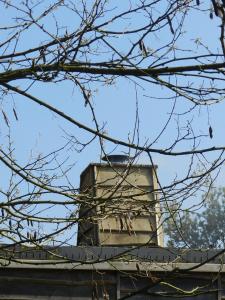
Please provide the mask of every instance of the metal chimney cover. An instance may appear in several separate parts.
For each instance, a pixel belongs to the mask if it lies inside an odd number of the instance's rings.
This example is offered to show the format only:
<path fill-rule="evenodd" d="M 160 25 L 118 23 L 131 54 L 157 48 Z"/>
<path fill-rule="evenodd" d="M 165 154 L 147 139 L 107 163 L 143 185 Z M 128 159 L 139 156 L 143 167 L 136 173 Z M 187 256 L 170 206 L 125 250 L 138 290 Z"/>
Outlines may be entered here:
<path fill-rule="evenodd" d="M 132 159 L 133 158 L 128 155 L 122 155 L 116 154 L 118 155 L 104 155 L 106 156 L 102 157 L 102 160 L 108 162 L 106 161 L 110 161 L 112 163 L 126 163 L 130 160 L 128 159 Z"/>

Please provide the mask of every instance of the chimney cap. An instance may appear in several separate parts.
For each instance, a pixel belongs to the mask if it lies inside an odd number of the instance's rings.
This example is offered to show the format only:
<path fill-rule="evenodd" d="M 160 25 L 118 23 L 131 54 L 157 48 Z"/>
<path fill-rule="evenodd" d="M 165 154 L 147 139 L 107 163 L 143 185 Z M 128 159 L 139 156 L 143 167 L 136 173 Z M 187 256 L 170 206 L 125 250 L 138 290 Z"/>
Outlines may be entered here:
<path fill-rule="evenodd" d="M 134 158 L 128 155 L 116 154 L 113 155 L 106 155 L 100 159 L 103 159 L 101 160 L 108 162 L 108 161 L 112 163 L 126 163 L 131 159 L 132 159 Z"/>

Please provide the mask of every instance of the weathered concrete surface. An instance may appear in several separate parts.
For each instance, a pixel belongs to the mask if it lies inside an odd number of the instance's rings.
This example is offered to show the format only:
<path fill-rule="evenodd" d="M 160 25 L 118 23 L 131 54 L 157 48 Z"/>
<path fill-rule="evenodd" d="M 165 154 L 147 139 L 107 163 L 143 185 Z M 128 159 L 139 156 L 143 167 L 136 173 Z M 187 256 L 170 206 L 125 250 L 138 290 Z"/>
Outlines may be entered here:
<path fill-rule="evenodd" d="M 159 205 L 157 202 L 157 195 L 152 191 L 157 189 L 157 182 L 155 177 L 156 167 L 149 165 L 133 165 L 128 167 L 126 164 L 113 164 L 112 167 L 107 164 L 90 164 L 81 175 L 80 189 L 83 194 L 87 194 L 87 198 L 83 198 L 84 203 L 80 208 L 80 216 L 81 220 L 78 227 L 78 245 L 90 245 L 94 246 L 107 245 L 117 246 L 126 245 L 139 245 L 146 244 L 163 246 L 163 233 L 160 224 L 161 215 Z"/>

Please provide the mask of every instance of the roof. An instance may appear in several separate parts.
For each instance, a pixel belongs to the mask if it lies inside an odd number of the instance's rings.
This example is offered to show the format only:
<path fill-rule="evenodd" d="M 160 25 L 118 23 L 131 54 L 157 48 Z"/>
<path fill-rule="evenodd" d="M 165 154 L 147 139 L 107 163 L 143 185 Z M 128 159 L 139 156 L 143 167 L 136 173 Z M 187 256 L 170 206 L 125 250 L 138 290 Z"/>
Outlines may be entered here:
<path fill-rule="evenodd" d="M 20 259 L 34 259 L 43 260 L 51 258 L 55 259 L 59 257 L 81 262 L 94 261 L 98 260 L 102 261 L 111 259 L 115 260 L 123 258 L 125 256 L 134 259 L 142 261 L 169 262 L 173 262 L 174 260 L 187 263 L 198 263 L 207 260 L 216 263 L 220 263 L 222 258 L 225 258 L 224 250 L 214 249 L 187 249 L 165 248 L 154 246 L 136 246 L 138 247 L 131 246 L 127 247 L 99 246 L 66 246 L 46 247 L 39 249 L 32 247 L 24 247 L 17 246 L 12 248 L 10 245 L 2 245 L 0 252 L 5 253 L 4 249 L 7 250 L 8 256 Z"/>

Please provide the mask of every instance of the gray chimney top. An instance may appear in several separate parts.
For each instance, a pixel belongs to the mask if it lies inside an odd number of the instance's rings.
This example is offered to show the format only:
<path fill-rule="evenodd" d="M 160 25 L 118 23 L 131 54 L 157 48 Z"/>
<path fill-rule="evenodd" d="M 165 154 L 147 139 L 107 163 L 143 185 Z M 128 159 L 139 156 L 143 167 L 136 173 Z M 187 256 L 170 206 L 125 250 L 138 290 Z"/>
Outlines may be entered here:
<path fill-rule="evenodd" d="M 116 154 L 118 155 L 104 155 L 106 156 L 102 157 L 102 160 L 108 162 L 108 161 L 112 163 L 126 163 L 131 159 L 133 158 L 128 155 L 122 155 Z"/>

